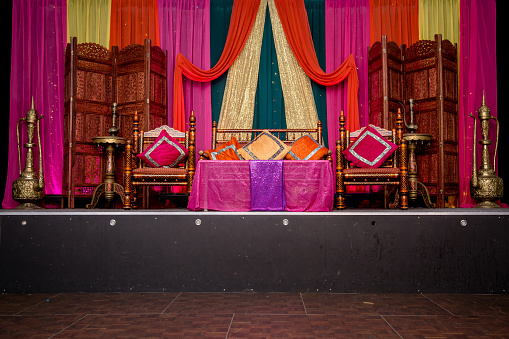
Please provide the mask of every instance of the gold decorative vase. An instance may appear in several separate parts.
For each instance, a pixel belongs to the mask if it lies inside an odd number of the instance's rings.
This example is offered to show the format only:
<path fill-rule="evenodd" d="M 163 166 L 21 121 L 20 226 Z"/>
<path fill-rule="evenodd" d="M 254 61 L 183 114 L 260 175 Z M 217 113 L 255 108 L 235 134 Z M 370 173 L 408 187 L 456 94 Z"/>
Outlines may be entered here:
<path fill-rule="evenodd" d="M 35 204 L 44 198 L 44 192 L 43 165 L 41 143 L 39 128 L 39 122 L 42 118 L 42 116 L 39 118 L 38 114 L 34 107 L 34 102 L 32 97 L 31 107 L 25 118 L 19 119 L 16 126 L 17 130 L 18 160 L 20 173 L 19 178 L 13 181 L 12 188 L 12 195 L 14 200 L 21 204 L 16 208 L 23 208 L 28 209 L 40 207 Z M 19 126 L 21 122 L 26 122 L 28 138 L 26 143 L 23 145 L 27 150 L 24 169 L 21 172 L 21 156 L 20 139 Z M 39 148 L 39 172 L 37 173 L 34 166 L 34 148 L 38 147 L 34 140 L 36 129 L 37 131 L 37 140 Z"/>
<path fill-rule="evenodd" d="M 490 110 L 486 105 L 484 93 L 483 94 L 482 104 L 478 111 L 478 117 L 481 127 L 482 139 L 478 141 L 482 148 L 480 169 L 477 170 L 476 142 L 477 136 L 477 122 L 474 115 L 470 113 L 470 117 L 474 118 L 473 156 L 473 160 L 472 177 L 470 183 L 470 193 L 472 198 L 477 201 L 476 207 L 485 208 L 496 208 L 501 207 L 495 202 L 503 197 L 503 180 L 495 174 L 496 155 L 498 150 L 499 128 L 499 123 L 497 119 L 491 115 Z M 495 150 L 493 158 L 493 167 L 490 162 L 488 146 L 493 142 L 488 139 L 489 129 L 489 124 L 490 120 L 495 120 L 497 128 Z"/>

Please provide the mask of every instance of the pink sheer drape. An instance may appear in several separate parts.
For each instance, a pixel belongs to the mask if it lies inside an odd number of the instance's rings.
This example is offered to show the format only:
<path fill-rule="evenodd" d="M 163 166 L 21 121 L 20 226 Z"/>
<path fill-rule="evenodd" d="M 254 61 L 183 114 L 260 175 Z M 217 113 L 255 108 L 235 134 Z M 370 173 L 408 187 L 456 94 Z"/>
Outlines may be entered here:
<path fill-rule="evenodd" d="M 470 196 L 470 180 L 472 172 L 472 148 L 473 130 L 474 120 L 468 116 L 471 112 L 477 117 L 476 112 L 481 105 L 483 90 L 486 97 L 486 102 L 493 116 L 497 117 L 497 71 L 496 48 L 496 0 L 460 0 L 460 48 L 459 59 L 460 69 L 459 122 L 459 141 L 460 207 L 471 207 L 473 202 Z M 495 142 L 496 136 L 496 129 L 494 125 L 490 125 L 490 139 Z M 490 148 L 491 162 L 494 149 Z M 480 159 L 480 152 L 476 158 Z M 477 151 L 480 146 L 476 145 Z"/>
<path fill-rule="evenodd" d="M 370 33 L 369 12 L 369 0 L 325 0 L 325 24 L 327 28 L 325 33 L 326 43 L 326 72 L 333 72 L 351 53 L 354 57 L 359 80 L 359 122 L 361 127 L 366 126 L 369 120 L 368 112 L 368 88 L 367 83 L 368 79 L 367 46 L 369 46 Z M 327 110 L 328 140 L 329 146 L 332 150 L 339 137 L 339 118 L 341 109 L 346 112 L 347 100 L 347 83 L 341 83 L 334 86 L 330 86 L 326 88 L 327 102 Z"/>
<path fill-rule="evenodd" d="M 182 53 L 196 66 L 203 69 L 210 69 L 210 0 L 158 0 L 159 9 L 160 43 L 162 49 L 167 51 L 168 107 L 168 121 L 170 125 L 173 120 L 173 99 L 174 85 L 173 80 L 177 53 Z M 185 120 L 188 125 L 190 112 L 194 111 L 197 121 L 196 146 L 198 150 L 205 150 L 210 148 L 211 132 L 211 87 L 210 82 L 203 82 L 191 81 L 184 77 L 184 99 L 187 104 L 185 108 Z"/>
<path fill-rule="evenodd" d="M 18 0 L 13 2 L 10 93 L 8 167 L 4 199 L 2 204 L 2 208 L 14 208 L 19 204 L 12 199 L 12 183 L 19 175 L 16 135 L 16 124 L 19 119 L 25 117 L 33 97 L 36 111 L 44 117 L 40 124 L 45 186 L 45 194 L 61 194 L 62 182 L 62 168 L 64 88 L 65 47 L 67 38 L 66 9 L 66 0 Z M 26 142 L 26 128 L 21 129 L 22 143 Z M 25 152 L 22 156 L 22 167 L 25 166 Z M 38 162 L 36 157 L 36 167 Z"/>

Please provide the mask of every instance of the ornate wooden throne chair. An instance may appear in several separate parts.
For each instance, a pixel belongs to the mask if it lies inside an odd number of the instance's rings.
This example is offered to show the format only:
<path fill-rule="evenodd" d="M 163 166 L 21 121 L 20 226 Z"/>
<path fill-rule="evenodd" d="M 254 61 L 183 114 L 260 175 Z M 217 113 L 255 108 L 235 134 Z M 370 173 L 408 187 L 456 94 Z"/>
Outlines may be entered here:
<path fill-rule="evenodd" d="M 135 113 L 133 120 L 133 130 L 132 139 L 127 141 L 125 153 L 125 194 L 124 209 L 138 208 L 138 197 L 142 195 L 143 208 L 149 208 L 149 201 L 148 186 L 185 186 L 188 196 L 191 190 L 196 166 L 195 161 L 196 151 L 195 147 L 196 119 L 192 111 L 189 121 L 189 130 L 184 132 L 177 131 L 165 125 L 149 131 L 140 130 L 139 114 Z M 138 191 L 143 188 L 143 195 Z"/>
<path fill-rule="evenodd" d="M 396 122 L 396 128 L 390 131 L 371 125 L 351 133 L 345 128 L 346 120 L 342 111 L 339 122 L 340 127 L 339 131 L 340 135 L 336 143 L 336 191 L 337 197 L 336 206 L 339 210 L 346 208 L 346 185 L 390 185 L 399 187 L 396 196 L 396 201 L 390 207 L 398 206 L 402 209 L 408 209 L 408 180 L 407 157 L 407 145 L 403 137 L 403 126 L 402 113 L 398 111 Z"/>

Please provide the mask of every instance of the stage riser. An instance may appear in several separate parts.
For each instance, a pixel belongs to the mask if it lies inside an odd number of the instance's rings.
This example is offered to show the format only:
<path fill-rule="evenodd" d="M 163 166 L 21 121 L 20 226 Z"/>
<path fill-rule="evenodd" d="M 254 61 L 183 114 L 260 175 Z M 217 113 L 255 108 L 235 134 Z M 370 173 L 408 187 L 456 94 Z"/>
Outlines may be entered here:
<path fill-rule="evenodd" d="M 509 214 L 409 214 L 404 213 L 360 214 L 325 213 L 321 214 L 231 213 L 130 213 L 94 214 L 85 212 L 81 214 L 7 214 L 1 216 L 0 287 L 2 292 L 86 292 L 165 291 L 226 291 L 353 292 L 505 293 L 509 280 Z"/>

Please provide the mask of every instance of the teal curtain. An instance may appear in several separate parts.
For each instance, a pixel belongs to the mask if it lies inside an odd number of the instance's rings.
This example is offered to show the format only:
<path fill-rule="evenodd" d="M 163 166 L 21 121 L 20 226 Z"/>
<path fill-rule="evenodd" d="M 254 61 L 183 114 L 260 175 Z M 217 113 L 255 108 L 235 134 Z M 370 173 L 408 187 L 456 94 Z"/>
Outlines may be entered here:
<path fill-rule="evenodd" d="M 267 8 L 265 20 L 264 32 L 261 51 L 259 75 L 255 103 L 255 109 L 253 121 L 253 128 L 286 128 L 286 123 L 284 107 L 284 102 L 276 52 L 269 12 Z"/>
<path fill-rule="evenodd" d="M 322 70 L 326 70 L 326 59 L 325 28 L 325 0 L 305 0 L 305 5 L 308 17 L 310 28 L 315 49 L 319 64 Z M 327 113 L 326 90 L 326 86 L 321 85 L 311 81 L 318 117 L 322 124 L 323 128 L 324 143 L 327 148 L 328 143 L 327 132 Z"/>
<path fill-rule="evenodd" d="M 233 0 L 210 0 L 210 49 L 211 66 L 216 65 L 219 60 L 224 48 L 228 32 L 229 25 L 233 4 Z M 227 76 L 227 71 L 218 78 L 211 82 L 211 97 L 212 121 L 218 122 L 220 114 L 222 102 Z"/>
<path fill-rule="evenodd" d="M 267 9 L 261 53 L 259 76 L 256 96 L 253 128 L 286 128 L 283 94 L 280 79 L 278 65 L 269 13 Z M 210 0 L 211 48 L 211 66 L 216 64 L 223 50 L 226 39 L 233 4 L 233 0 Z M 325 70 L 325 0 L 305 0 L 306 9 L 308 13 L 309 22 L 318 59 L 321 67 Z M 227 75 L 225 74 L 211 83 L 212 117 L 213 121 L 219 121 L 220 112 Z M 313 90 L 319 118 L 324 127 L 324 135 L 327 135 L 327 120 L 325 87 L 312 82 Z"/>

